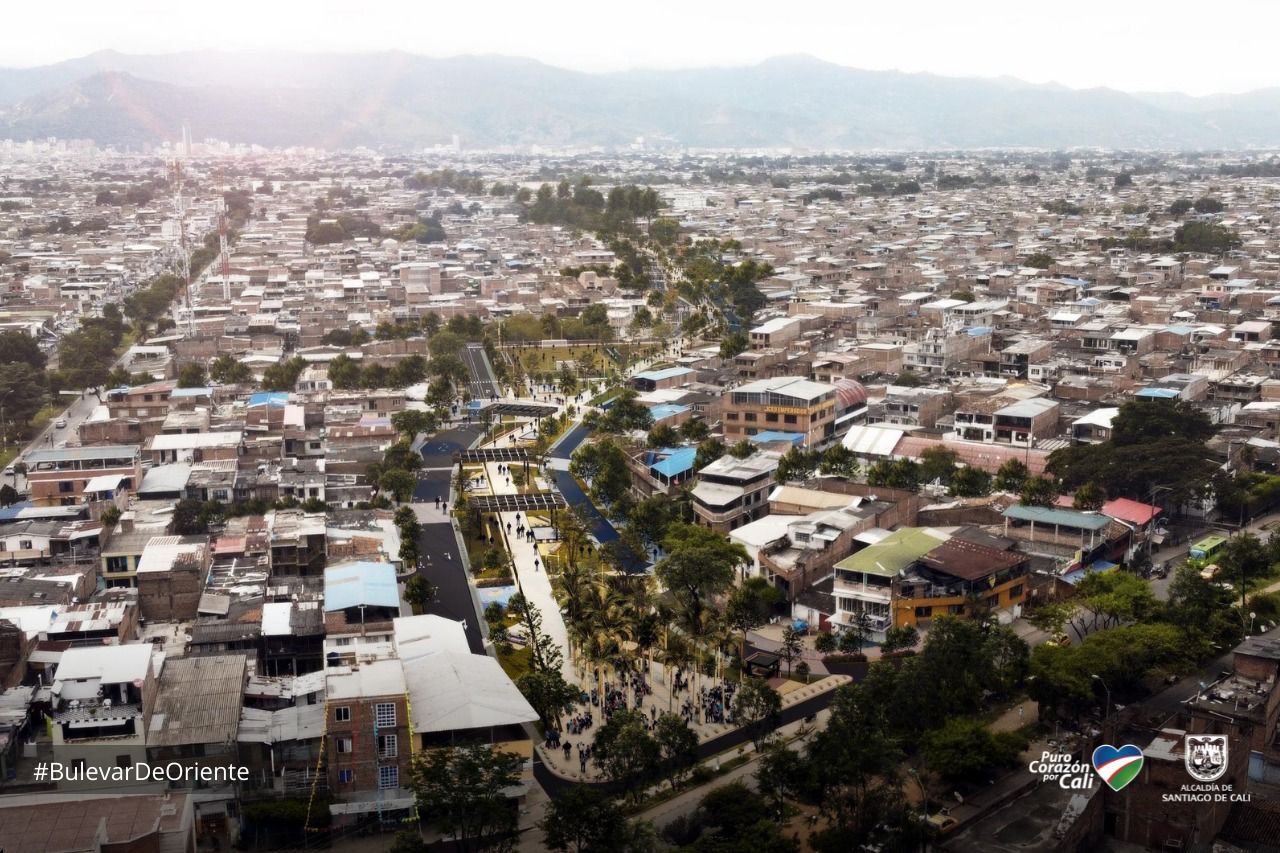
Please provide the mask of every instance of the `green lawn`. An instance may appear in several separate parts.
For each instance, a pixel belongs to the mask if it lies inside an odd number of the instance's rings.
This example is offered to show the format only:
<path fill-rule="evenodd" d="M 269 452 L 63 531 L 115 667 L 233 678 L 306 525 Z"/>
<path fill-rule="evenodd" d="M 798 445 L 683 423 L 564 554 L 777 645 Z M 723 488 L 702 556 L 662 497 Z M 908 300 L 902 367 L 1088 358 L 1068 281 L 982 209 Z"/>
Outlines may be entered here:
<path fill-rule="evenodd" d="M 532 651 L 527 647 L 521 647 L 513 646 L 507 655 L 499 651 L 498 660 L 504 671 L 513 682 L 532 669 Z"/>

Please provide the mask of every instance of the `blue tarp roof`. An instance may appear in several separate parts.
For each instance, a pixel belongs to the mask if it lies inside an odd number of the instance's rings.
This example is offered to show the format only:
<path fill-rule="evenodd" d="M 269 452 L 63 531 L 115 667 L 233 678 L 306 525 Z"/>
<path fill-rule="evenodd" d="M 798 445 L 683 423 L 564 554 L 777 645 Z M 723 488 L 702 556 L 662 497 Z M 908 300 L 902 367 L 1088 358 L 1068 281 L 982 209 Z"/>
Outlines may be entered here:
<path fill-rule="evenodd" d="M 661 404 L 650 407 L 649 411 L 656 422 L 663 419 L 689 410 L 689 406 L 674 404 Z"/>
<path fill-rule="evenodd" d="M 1135 396 L 1140 397 L 1164 399 L 1173 399 L 1178 397 L 1179 393 L 1176 389 L 1160 388 L 1144 388 L 1136 392 Z"/>
<path fill-rule="evenodd" d="M 692 447 L 685 448 L 665 448 L 657 452 L 654 456 L 665 455 L 661 460 L 650 464 L 650 468 L 662 475 L 670 478 L 692 470 L 697 454 L 697 449 Z"/>
<path fill-rule="evenodd" d="M 1087 567 L 1080 568 L 1069 573 L 1062 578 L 1065 582 L 1071 585 L 1075 585 L 1088 574 L 1092 573 L 1112 571 L 1118 567 L 1116 563 L 1103 560 L 1098 560 Z"/>
<path fill-rule="evenodd" d="M 967 335 L 977 337 L 991 335 L 992 331 L 991 327 L 979 326 L 975 326 L 965 330 Z"/>
<path fill-rule="evenodd" d="M 283 406 L 287 404 L 288 398 L 288 392 L 259 392 L 249 396 L 248 405 L 251 407 L 267 405 L 268 406 Z"/>
<path fill-rule="evenodd" d="M 767 430 L 748 437 L 749 441 L 755 443 L 769 443 L 779 441 L 789 441 L 797 445 L 802 444 L 804 439 L 804 435 L 799 433 L 795 433 L 772 430 Z"/>
<path fill-rule="evenodd" d="M 399 608 L 399 598 L 394 567 L 390 563 L 368 562 L 357 562 L 329 568 L 325 572 L 325 591 L 324 608 L 326 612 L 342 610 L 362 605 Z"/>

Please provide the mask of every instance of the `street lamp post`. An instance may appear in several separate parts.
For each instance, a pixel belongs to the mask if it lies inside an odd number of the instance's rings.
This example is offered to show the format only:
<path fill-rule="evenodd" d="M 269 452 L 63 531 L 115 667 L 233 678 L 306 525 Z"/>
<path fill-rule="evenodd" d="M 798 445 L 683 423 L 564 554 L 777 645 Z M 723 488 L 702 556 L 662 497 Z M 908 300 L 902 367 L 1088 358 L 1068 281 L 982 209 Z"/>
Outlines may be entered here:
<path fill-rule="evenodd" d="M 1091 679 L 1098 681 L 1104 687 L 1106 698 L 1106 706 L 1104 710 L 1104 719 L 1109 719 L 1109 717 L 1111 706 L 1111 696 L 1109 687 L 1105 681 L 1097 674 L 1092 674 Z"/>

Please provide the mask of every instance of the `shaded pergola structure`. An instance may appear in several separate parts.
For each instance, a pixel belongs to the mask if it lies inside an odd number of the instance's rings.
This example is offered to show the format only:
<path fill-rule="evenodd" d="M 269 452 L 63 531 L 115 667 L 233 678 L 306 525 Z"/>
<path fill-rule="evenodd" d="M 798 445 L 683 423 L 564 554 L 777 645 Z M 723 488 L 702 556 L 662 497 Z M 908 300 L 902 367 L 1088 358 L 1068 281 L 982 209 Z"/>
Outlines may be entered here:
<path fill-rule="evenodd" d="M 471 507 L 481 512 L 499 513 L 504 512 L 553 510 L 566 508 L 568 504 L 564 497 L 556 492 L 542 492 L 538 493 L 470 496 L 468 500 Z"/>
<path fill-rule="evenodd" d="M 473 449 L 461 451 L 454 454 L 453 460 L 455 464 L 480 464 L 490 462 L 509 463 L 507 462 L 526 463 L 532 458 L 525 448 L 488 448 L 486 449 Z"/>
<path fill-rule="evenodd" d="M 558 410 L 556 406 L 547 404 L 508 402 L 496 402 L 482 408 L 481 412 L 500 416 L 505 415 L 521 417 L 539 418 L 554 415 Z"/>

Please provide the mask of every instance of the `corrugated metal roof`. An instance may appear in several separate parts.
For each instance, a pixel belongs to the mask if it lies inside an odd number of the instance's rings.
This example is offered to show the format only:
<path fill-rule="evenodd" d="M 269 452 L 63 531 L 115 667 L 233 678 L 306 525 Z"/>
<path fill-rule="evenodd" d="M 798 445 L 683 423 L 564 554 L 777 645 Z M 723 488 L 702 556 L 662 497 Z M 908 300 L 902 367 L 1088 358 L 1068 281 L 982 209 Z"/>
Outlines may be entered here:
<path fill-rule="evenodd" d="M 332 612 L 362 605 L 386 607 L 399 607 L 399 601 L 394 568 L 390 563 L 357 562 L 325 569 L 325 612 Z"/>
<path fill-rule="evenodd" d="M 1072 510 L 1014 504 L 1006 509 L 1003 514 L 1007 518 L 1037 523 L 1097 531 L 1104 529 L 1111 523 L 1111 519 L 1105 515 L 1085 513 Z"/>

